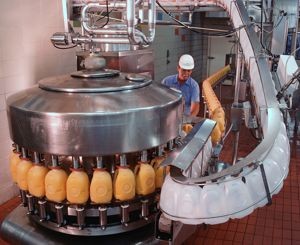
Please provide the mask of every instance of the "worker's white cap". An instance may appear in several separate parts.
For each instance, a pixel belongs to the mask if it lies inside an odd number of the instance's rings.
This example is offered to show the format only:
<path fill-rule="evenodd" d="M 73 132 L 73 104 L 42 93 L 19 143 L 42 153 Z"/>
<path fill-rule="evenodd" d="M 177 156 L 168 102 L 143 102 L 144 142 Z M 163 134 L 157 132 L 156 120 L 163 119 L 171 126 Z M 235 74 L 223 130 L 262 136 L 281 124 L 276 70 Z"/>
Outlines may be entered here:
<path fill-rule="evenodd" d="M 179 66 L 183 69 L 190 70 L 194 69 L 194 60 L 192 56 L 187 54 L 185 54 L 181 56 L 179 60 Z"/>

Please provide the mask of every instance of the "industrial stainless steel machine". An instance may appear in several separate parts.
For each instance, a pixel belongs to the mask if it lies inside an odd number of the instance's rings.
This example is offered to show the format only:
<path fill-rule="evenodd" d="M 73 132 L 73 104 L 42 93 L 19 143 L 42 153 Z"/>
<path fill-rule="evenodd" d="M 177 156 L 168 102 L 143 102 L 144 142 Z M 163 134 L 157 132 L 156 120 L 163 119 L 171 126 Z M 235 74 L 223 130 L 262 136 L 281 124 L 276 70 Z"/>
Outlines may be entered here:
<path fill-rule="evenodd" d="M 10 132 L 15 147 L 11 160 L 12 177 L 19 187 L 24 208 L 18 208 L 3 223 L 1 229 L 2 236 L 11 243 L 26 244 L 68 244 L 73 235 L 82 242 L 95 237 L 111 244 L 114 236 L 116 245 L 125 239 L 122 233 L 139 231 L 140 237 L 129 236 L 129 242 L 158 243 L 161 239 L 178 244 L 191 234 L 197 224 L 216 224 L 225 222 L 230 218 L 241 218 L 251 213 L 254 209 L 270 203 L 272 195 L 279 192 L 288 173 L 289 157 L 289 143 L 274 85 L 266 57 L 261 55 L 261 47 L 245 7 L 242 1 L 212 0 L 200 1 L 116 1 L 74 1 L 62 0 L 65 25 L 65 32 L 54 34 L 51 39 L 54 46 L 61 48 L 81 47 L 81 51 L 77 53 L 77 71 L 70 74 L 42 79 L 36 86 L 10 96 L 7 101 Z M 232 124 L 230 128 L 235 134 L 234 158 L 232 164 L 225 164 L 219 157 L 226 137 L 225 126 L 214 115 L 218 114 L 224 122 L 224 113 L 209 84 L 205 88 L 208 116 L 212 119 L 188 118 L 183 117 L 182 93 L 153 82 L 153 54 L 149 46 L 155 40 L 156 4 L 172 12 L 185 12 L 191 14 L 205 6 L 227 11 L 238 40 L 235 81 L 236 90 L 231 116 Z M 249 154 L 241 159 L 237 159 L 239 126 L 242 117 L 249 119 L 245 124 L 260 135 L 261 140 Z M 239 98 L 239 85 L 244 77 L 248 78 L 251 101 L 240 103 Z M 187 134 L 181 132 L 183 124 L 192 122 L 196 126 Z M 81 31 L 71 25 L 71 21 L 80 21 Z M 139 23 L 148 24 L 148 30 L 142 30 Z M 220 135 L 216 142 L 213 138 L 216 132 Z M 140 232 L 145 227 L 148 233 Z M 31 222 L 24 221 L 26 215 Z M 225 75 L 221 72 L 218 79 Z M 109 18 L 114 20 L 108 24 Z"/>

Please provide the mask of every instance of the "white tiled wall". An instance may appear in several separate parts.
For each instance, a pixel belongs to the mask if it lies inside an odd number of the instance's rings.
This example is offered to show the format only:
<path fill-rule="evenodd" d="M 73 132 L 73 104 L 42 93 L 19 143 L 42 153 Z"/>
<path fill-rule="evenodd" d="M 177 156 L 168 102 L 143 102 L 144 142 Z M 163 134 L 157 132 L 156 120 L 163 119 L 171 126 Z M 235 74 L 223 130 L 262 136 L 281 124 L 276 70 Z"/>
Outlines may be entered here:
<path fill-rule="evenodd" d="M 44 77 L 66 73 L 76 69 L 75 49 L 59 51 L 51 45 L 50 38 L 53 33 L 59 31 L 63 31 L 63 26 L 61 6 L 61 0 L 2 0 L 0 10 L 0 146 L 0 163 L 1 167 L 0 176 L 0 204 L 14 196 L 18 193 L 17 189 L 11 180 L 8 163 L 8 156 L 10 152 L 12 143 L 9 136 L 6 112 L 6 104 L 5 100 L 8 95 L 17 91 L 31 86 Z"/>

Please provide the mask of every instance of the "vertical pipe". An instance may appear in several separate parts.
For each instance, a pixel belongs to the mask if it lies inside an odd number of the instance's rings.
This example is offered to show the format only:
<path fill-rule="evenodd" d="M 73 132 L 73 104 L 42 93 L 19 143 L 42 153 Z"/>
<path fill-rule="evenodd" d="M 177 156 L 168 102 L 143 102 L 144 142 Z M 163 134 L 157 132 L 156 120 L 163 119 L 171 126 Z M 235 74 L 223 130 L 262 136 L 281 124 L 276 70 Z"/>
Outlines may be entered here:
<path fill-rule="evenodd" d="M 21 149 L 21 155 L 23 158 L 27 158 L 28 156 L 27 151 L 23 146 Z"/>
<path fill-rule="evenodd" d="M 120 166 L 125 167 L 127 165 L 126 156 L 125 154 L 121 154 L 120 157 Z"/>
<path fill-rule="evenodd" d="M 51 159 L 52 167 L 57 167 L 58 165 L 58 156 L 54 155 L 51 155 Z"/>
<path fill-rule="evenodd" d="M 102 230 L 106 229 L 107 223 L 107 208 L 105 207 L 100 207 L 98 208 L 99 214 L 99 219 L 100 225 Z"/>
<path fill-rule="evenodd" d="M 147 162 L 147 150 L 143 150 L 141 156 L 141 162 Z"/>
<path fill-rule="evenodd" d="M 74 169 L 78 169 L 79 167 L 79 157 L 77 156 L 73 156 L 72 159 L 73 163 L 73 167 Z"/>
<path fill-rule="evenodd" d="M 156 5 L 155 0 L 148 0 L 148 18 L 149 22 L 148 23 L 149 33 L 149 37 L 147 37 L 147 42 L 151 42 L 150 43 L 154 41 L 155 33 L 156 14 Z"/>
<path fill-rule="evenodd" d="M 237 108 L 239 104 L 239 94 L 241 78 L 241 75 L 244 71 L 242 67 L 243 65 L 243 57 L 242 53 L 240 49 L 240 45 L 238 43 L 237 45 L 237 58 L 235 84 L 235 90 L 233 107 Z M 238 148 L 239 140 L 239 125 L 238 120 L 240 120 L 240 118 L 233 118 L 235 123 L 233 133 L 234 131 L 234 139 L 233 152 L 232 163 L 233 165 L 236 163 L 237 157 Z"/>
<path fill-rule="evenodd" d="M 142 205 L 142 209 L 141 216 L 146 220 L 148 219 L 149 213 L 149 201 L 147 200 L 141 200 Z"/>
<path fill-rule="evenodd" d="M 158 154 L 156 155 L 161 156 L 163 155 L 163 148 L 164 148 L 161 144 L 158 148 Z"/>
<path fill-rule="evenodd" d="M 55 204 L 56 216 L 56 220 L 58 227 L 62 226 L 64 222 L 63 211 L 63 207 L 65 206 L 57 204 L 56 206 Z"/>
<path fill-rule="evenodd" d="M 63 16 L 64 26 L 64 30 L 65 32 L 69 32 L 69 13 L 68 8 L 69 8 L 68 4 L 68 0 L 62 0 L 62 8 Z"/>
<path fill-rule="evenodd" d="M 263 1 L 265 0 L 261 0 L 261 26 L 260 41 L 263 46 L 263 17 L 264 5 Z"/>
<path fill-rule="evenodd" d="M 42 221 L 46 220 L 47 215 L 46 212 L 46 201 L 44 200 L 39 200 L 38 203 L 39 209 L 39 213 L 40 221 Z"/>
<path fill-rule="evenodd" d="M 239 139 L 239 131 L 238 131 L 234 133 L 235 135 L 233 150 L 233 155 L 232 164 L 234 165 L 236 164 L 237 156 L 238 149 Z"/>
<path fill-rule="evenodd" d="M 237 44 L 237 53 L 236 70 L 235 84 L 234 99 L 234 105 L 236 105 L 238 104 L 239 92 L 240 82 L 241 68 L 242 58 L 242 54 L 240 50 L 240 46 L 241 45 Z"/>
<path fill-rule="evenodd" d="M 28 213 L 31 214 L 34 212 L 34 202 L 33 198 L 34 198 L 31 194 L 27 193 L 26 196 L 28 204 L 27 209 L 28 207 Z"/>
<path fill-rule="evenodd" d="M 35 164 L 39 164 L 40 162 L 40 156 L 38 152 L 34 151 L 33 154 L 33 159 Z"/>
<path fill-rule="evenodd" d="M 296 45 L 297 45 L 298 31 L 298 26 L 299 14 L 299 1 L 293 1 L 296 2 L 297 7 L 296 5 L 295 8 L 296 9 L 298 10 L 297 12 L 296 10 L 296 22 L 292 38 L 292 41 L 291 54 L 294 54 L 296 58 L 296 53 L 295 53 L 297 48 Z"/>
<path fill-rule="evenodd" d="M 83 228 L 85 224 L 85 211 L 84 207 L 77 207 L 76 210 L 77 219 L 77 223 L 79 227 L 80 230 L 83 229 Z"/>
<path fill-rule="evenodd" d="M 125 204 L 121 205 L 121 223 L 126 226 L 128 225 L 129 219 L 129 206 L 128 204 Z"/>
<path fill-rule="evenodd" d="M 22 202 L 22 204 L 25 208 L 26 207 L 28 202 L 27 203 L 26 191 L 22 190 L 20 190 L 20 194 Z"/>
<path fill-rule="evenodd" d="M 99 169 L 103 168 L 103 161 L 101 156 L 97 156 L 96 159 L 97 164 L 97 168 Z"/>

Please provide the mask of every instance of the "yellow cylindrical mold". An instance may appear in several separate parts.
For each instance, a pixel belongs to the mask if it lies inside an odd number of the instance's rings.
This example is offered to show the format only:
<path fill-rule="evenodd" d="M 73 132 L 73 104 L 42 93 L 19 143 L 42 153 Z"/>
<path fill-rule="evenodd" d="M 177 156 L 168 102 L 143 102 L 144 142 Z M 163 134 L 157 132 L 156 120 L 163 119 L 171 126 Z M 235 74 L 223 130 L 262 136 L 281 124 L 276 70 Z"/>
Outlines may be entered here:
<path fill-rule="evenodd" d="M 167 167 L 160 166 L 161 162 L 166 158 L 164 156 L 160 156 L 155 158 L 151 161 L 151 165 L 153 166 L 155 173 L 155 187 L 157 188 L 161 188 L 164 181 L 165 177 L 169 170 L 169 169 L 168 165 Z"/>
<path fill-rule="evenodd" d="M 70 203 L 77 204 L 83 204 L 87 202 L 89 198 L 89 179 L 87 173 L 80 169 L 73 169 L 67 180 L 66 186 L 67 194 L 67 199 Z"/>
<path fill-rule="evenodd" d="M 66 184 L 68 176 L 66 172 L 62 169 L 58 167 L 56 167 L 52 169 L 46 174 L 45 181 L 45 194 L 47 198 L 51 201 L 57 202 L 61 202 L 65 200 L 66 198 Z"/>
<path fill-rule="evenodd" d="M 142 162 L 137 165 L 135 170 L 136 178 L 136 193 L 140 195 L 147 195 L 153 193 L 155 190 L 155 172 L 153 168 L 150 164 Z"/>
<path fill-rule="evenodd" d="M 111 202 L 113 193 L 112 180 L 111 175 L 104 169 L 95 169 L 91 182 L 90 189 L 90 198 L 92 202 L 100 204 L 103 204 Z"/>
<path fill-rule="evenodd" d="M 114 197 L 119 200 L 122 201 L 129 200 L 135 197 L 135 190 L 136 186 L 134 172 L 133 174 L 132 170 L 126 167 L 118 167 L 114 175 L 113 185 Z"/>
<path fill-rule="evenodd" d="M 18 152 L 14 151 L 12 151 L 10 155 L 9 160 L 10 171 L 12 178 L 14 182 L 17 182 L 17 168 L 18 164 L 22 161 L 20 158 L 20 154 Z"/>
<path fill-rule="evenodd" d="M 24 158 L 17 164 L 16 171 L 16 175 L 17 183 L 20 189 L 26 191 L 28 190 L 27 174 L 30 169 L 32 168 L 33 164 L 29 159 L 24 159 Z"/>
<path fill-rule="evenodd" d="M 45 167 L 40 165 L 35 165 L 28 171 L 27 176 L 28 190 L 30 194 L 36 197 L 40 197 L 38 198 L 45 196 L 45 177 L 49 170 Z"/>

